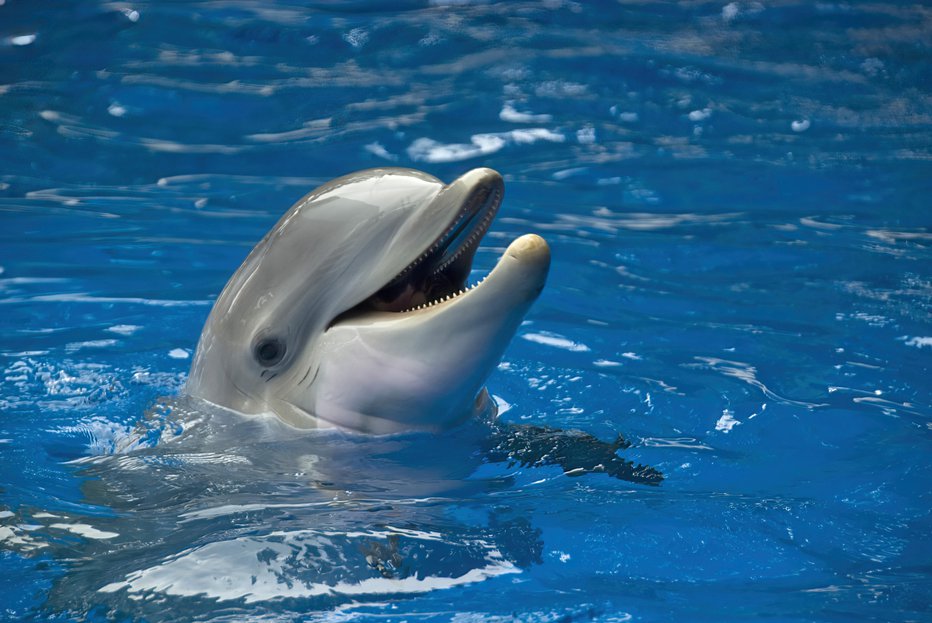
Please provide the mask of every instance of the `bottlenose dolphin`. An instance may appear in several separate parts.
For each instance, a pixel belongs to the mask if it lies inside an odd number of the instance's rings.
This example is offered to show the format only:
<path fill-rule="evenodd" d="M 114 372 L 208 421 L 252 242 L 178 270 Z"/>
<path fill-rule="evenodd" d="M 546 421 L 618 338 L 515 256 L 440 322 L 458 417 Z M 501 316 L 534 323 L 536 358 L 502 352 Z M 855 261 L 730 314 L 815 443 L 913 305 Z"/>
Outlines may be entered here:
<path fill-rule="evenodd" d="M 298 200 L 256 246 L 223 289 L 206 321 L 185 387 L 185 393 L 246 414 L 273 413 L 291 425 L 302 428 L 333 427 L 378 434 L 412 430 L 443 430 L 489 407 L 484 384 L 545 282 L 550 262 L 549 248 L 541 237 L 530 233 L 513 240 L 486 279 L 467 288 L 473 257 L 502 200 L 504 187 L 500 174 L 487 168 L 471 170 L 447 186 L 433 176 L 411 169 L 381 168 L 353 173 L 325 184 Z"/>

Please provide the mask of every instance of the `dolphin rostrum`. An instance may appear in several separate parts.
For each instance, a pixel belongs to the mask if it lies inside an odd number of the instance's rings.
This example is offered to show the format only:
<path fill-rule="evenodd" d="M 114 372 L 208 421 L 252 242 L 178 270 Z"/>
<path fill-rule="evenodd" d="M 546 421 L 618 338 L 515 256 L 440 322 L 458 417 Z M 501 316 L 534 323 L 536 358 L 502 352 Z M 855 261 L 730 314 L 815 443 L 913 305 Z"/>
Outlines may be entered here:
<path fill-rule="evenodd" d="M 384 168 L 357 172 L 326 183 L 299 200 L 260 241 L 226 285 L 212 309 L 201 336 L 184 391 L 189 394 L 245 414 L 273 413 L 296 427 L 333 427 L 378 434 L 410 430 L 439 430 L 452 426 L 489 407 L 483 385 L 544 284 L 550 264 L 549 248 L 541 237 L 530 233 L 512 241 L 491 273 L 477 285 L 466 287 L 473 257 L 503 198 L 503 178 L 491 169 L 473 169 L 448 185 L 427 174 L 410 169 Z"/>

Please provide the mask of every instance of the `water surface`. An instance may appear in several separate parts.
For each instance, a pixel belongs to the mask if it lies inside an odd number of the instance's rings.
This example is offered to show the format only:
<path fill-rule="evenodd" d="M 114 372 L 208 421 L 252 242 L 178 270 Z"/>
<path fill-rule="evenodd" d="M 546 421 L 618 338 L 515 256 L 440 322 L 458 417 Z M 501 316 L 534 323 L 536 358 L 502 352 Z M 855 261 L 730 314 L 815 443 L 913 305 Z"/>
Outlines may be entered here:
<path fill-rule="evenodd" d="M 932 352 L 932 153 L 932 13 L 920 4 L 808 2 L 483 3 L 41 2 L 6 0 L 0 7 L 0 566 L 5 579 L 0 604 L 7 620 L 119 620 L 696 621 L 916 621 L 932 619 L 932 398 L 929 381 Z M 610 443 L 621 433 L 633 444 L 618 455 L 664 472 L 660 487 L 489 459 L 481 426 L 433 436 L 378 438 L 296 433 L 272 422 L 234 418 L 177 397 L 210 304 L 251 247 L 292 203 L 315 185 L 353 170 L 383 165 L 416 167 L 449 181 L 476 165 L 494 167 L 506 177 L 506 203 L 477 257 L 474 279 L 487 273 L 509 240 L 530 230 L 547 237 L 555 257 L 550 282 L 489 382 L 506 423 L 579 429 Z"/>

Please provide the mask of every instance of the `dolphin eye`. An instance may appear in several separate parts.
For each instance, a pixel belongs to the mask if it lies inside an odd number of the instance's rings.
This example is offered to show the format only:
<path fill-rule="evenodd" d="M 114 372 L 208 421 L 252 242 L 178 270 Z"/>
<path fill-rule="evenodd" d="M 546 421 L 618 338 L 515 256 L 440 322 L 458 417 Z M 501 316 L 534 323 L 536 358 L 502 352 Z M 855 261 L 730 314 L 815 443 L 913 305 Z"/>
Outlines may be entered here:
<path fill-rule="evenodd" d="M 285 344 L 276 338 L 265 338 L 256 344 L 254 351 L 254 355 L 259 364 L 266 367 L 273 366 L 281 361 L 285 353 Z"/>

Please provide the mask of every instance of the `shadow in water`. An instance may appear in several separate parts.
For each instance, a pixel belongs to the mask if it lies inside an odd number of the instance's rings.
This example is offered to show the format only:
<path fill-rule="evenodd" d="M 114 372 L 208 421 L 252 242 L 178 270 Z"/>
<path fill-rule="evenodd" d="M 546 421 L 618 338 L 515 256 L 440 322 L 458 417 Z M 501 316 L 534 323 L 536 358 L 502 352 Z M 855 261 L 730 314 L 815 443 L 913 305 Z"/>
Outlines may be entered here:
<path fill-rule="evenodd" d="M 119 452 L 80 459 L 70 464 L 83 481 L 84 503 L 73 512 L 20 511 L 17 523 L 31 527 L 19 549 L 53 555 L 67 569 L 52 588 L 47 605 L 50 610 L 81 615 L 92 612 L 167 621 L 181 609 L 189 618 L 218 617 L 218 610 L 269 608 L 273 611 L 320 610 L 449 588 L 511 574 L 541 562 L 543 539 L 518 498 L 491 495 L 514 487 L 510 466 L 560 465 L 568 475 L 598 472 L 639 484 L 659 484 L 660 472 L 621 459 L 616 452 L 628 446 L 622 438 L 610 444 L 578 431 L 478 422 L 442 435 L 414 434 L 374 437 L 331 431 L 298 431 L 270 418 L 246 418 L 184 398 L 162 401 L 132 433 L 118 442 Z M 479 479 L 476 469 L 491 462 L 502 467 Z"/>

